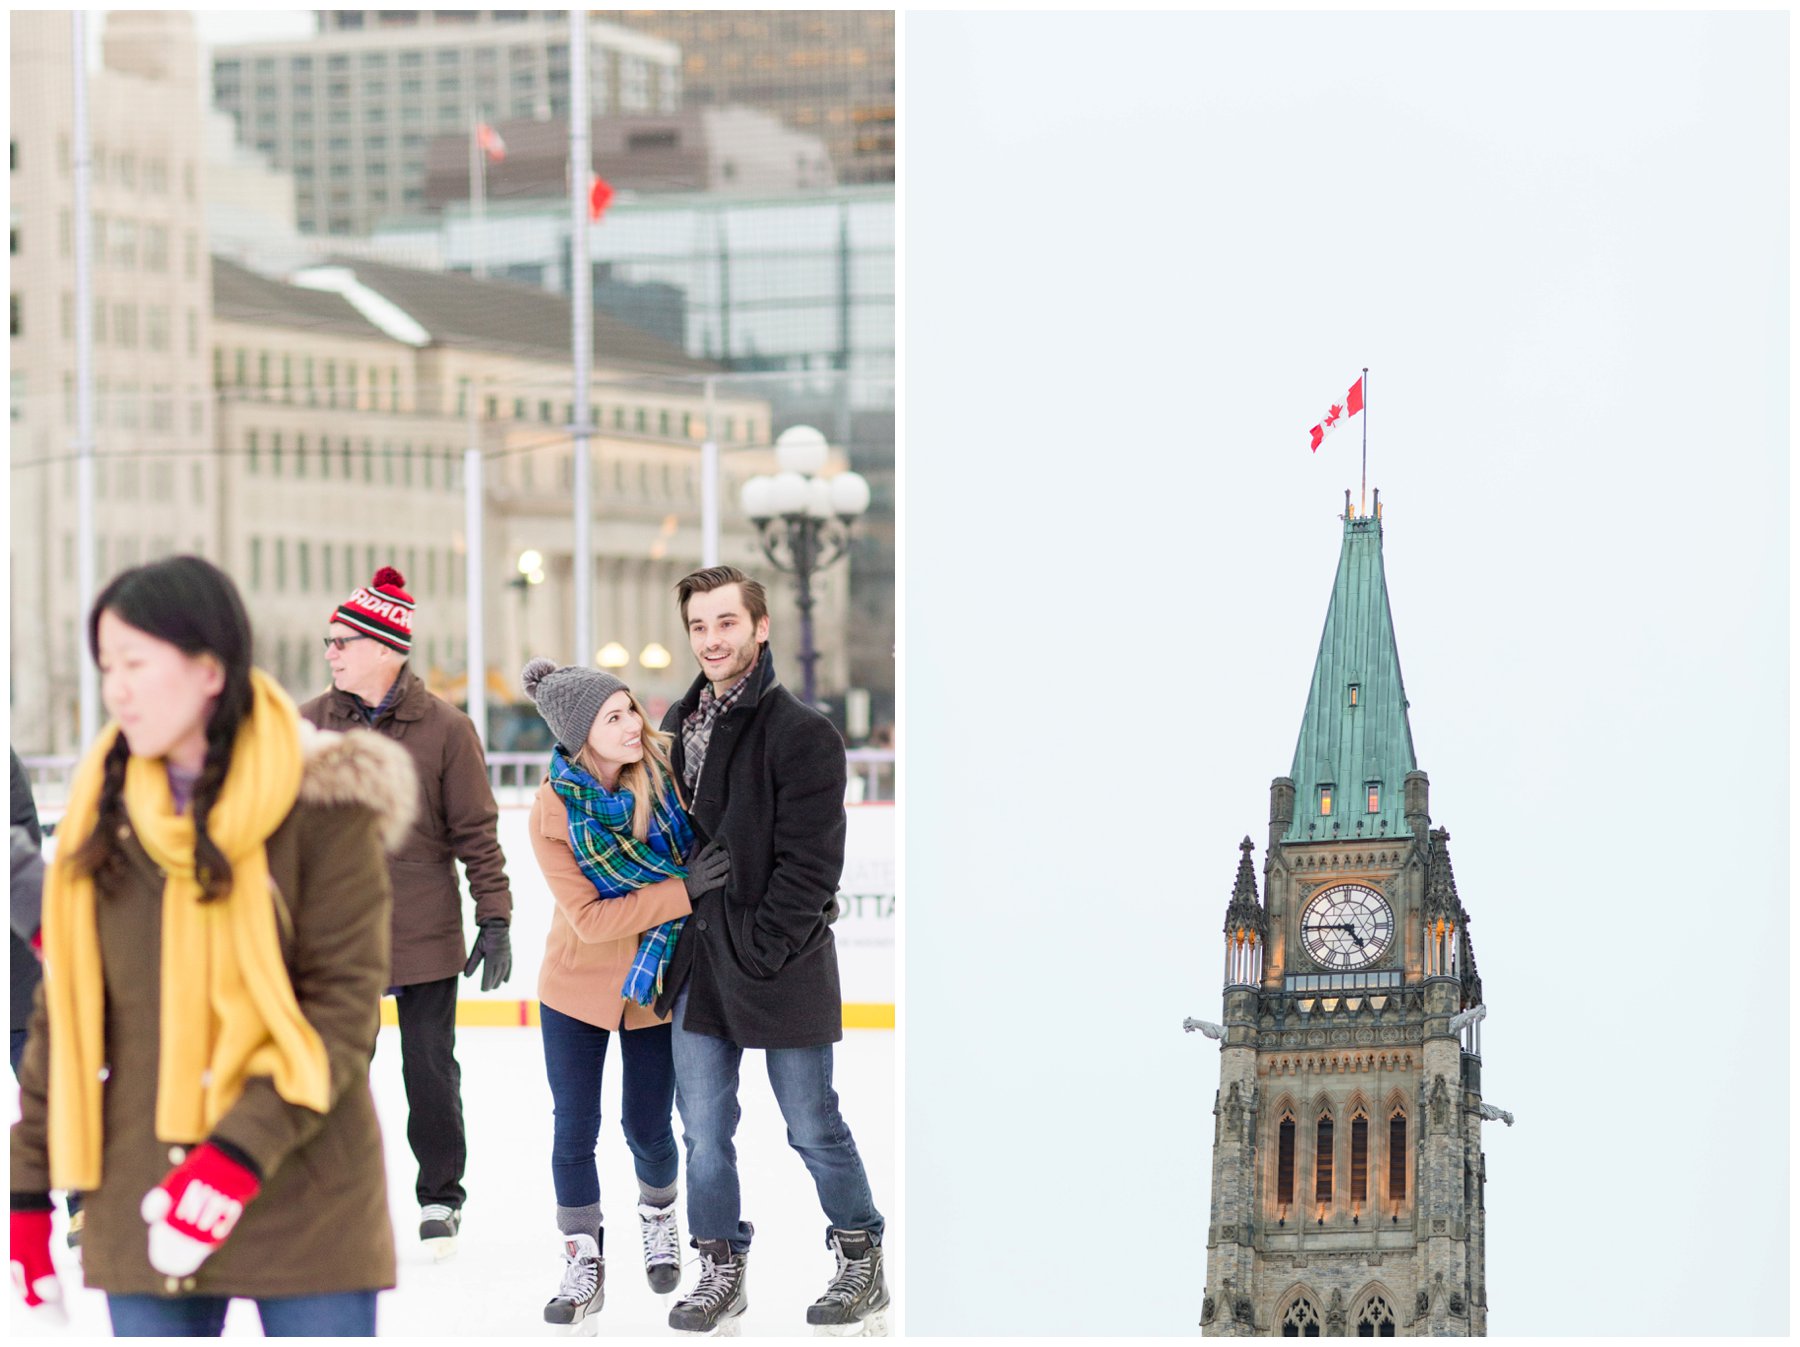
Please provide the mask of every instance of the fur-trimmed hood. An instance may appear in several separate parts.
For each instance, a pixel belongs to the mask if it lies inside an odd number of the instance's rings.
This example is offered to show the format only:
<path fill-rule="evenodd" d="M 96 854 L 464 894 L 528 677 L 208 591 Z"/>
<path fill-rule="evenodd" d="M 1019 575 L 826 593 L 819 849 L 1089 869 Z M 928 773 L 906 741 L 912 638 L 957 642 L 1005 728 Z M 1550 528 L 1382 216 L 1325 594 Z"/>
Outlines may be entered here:
<path fill-rule="evenodd" d="M 411 757 L 401 746 L 370 730 L 326 731 L 300 721 L 305 768 L 300 790 L 300 801 L 316 805 L 361 805 L 372 809 L 378 816 L 383 844 L 389 853 L 396 851 L 405 840 L 418 808 L 418 785 Z"/>

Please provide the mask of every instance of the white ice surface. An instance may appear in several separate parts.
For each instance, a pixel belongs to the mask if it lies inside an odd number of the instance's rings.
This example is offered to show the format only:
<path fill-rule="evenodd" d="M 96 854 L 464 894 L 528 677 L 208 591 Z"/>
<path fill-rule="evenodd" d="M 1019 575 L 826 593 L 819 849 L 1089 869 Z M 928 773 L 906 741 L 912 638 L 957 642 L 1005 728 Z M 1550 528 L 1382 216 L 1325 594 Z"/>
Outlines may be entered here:
<path fill-rule="evenodd" d="M 415 1167 L 406 1143 L 397 1029 L 383 1028 L 371 1077 L 383 1131 L 399 1262 L 397 1287 L 378 1301 L 378 1332 L 386 1337 L 526 1337 L 563 1335 L 541 1321 L 542 1306 L 556 1290 L 562 1268 L 549 1163 L 553 1111 L 536 1028 L 461 1028 L 457 1038 L 469 1148 L 465 1224 L 456 1255 L 434 1264 L 416 1240 Z M 815 1189 L 797 1154 L 790 1149 L 759 1052 L 745 1055 L 740 1091 L 743 1115 L 737 1138 L 744 1215 L 757 1226 L 748 1279 L 750 1306 L 742 1327 L 745 1336 L 806 1335 L 804 1312 L 833 1272 Z M 652 1293 L 642 1273 L 631 1162 L 618 1122 L 619 1066 L 610 1052 L 604 1079 L 599 1167 L 608 1234 L 606 1303 L 598 1322 L 600 1335 L 675 1336 L 666 1324 L 669 1301 Z M 853 1029 L 836 1048 L 835 1086 L 866 1166 L 878 1208 L 891 1218 L 894 1204 L 894 1034 Z M 103 1293 L 81 1288 L 77 1260 L 62 1244 L 64 1221 L 58 1208 L 55 1249 L 66 1294 L 72 1295 L 68 1328 L 46 1324 L 10 1295 L 9 1333 L 16 1336 L 105 1336 L 111 1331 Z M 251 1302 L 234 1302 L 227 1320 L 226 1335 L 257 1335 L 261 1327 Z M 902 1268 L 890 1263 L 886 1276 L 898 1302 Z M 696 1271 L 690 1248 L 681 1289 L 691 1286 Z M 681 1232 L 688 1239 L 684 1187 Z"/>

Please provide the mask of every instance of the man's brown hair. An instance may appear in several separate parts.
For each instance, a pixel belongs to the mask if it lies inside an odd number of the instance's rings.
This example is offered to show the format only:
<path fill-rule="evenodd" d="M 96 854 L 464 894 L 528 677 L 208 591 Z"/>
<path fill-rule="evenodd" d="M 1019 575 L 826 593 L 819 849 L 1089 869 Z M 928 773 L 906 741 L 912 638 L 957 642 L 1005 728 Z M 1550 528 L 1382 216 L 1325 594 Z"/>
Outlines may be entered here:
<path fill-rule="evenodd" d="M 760 623 L 768 614 L 766 595 L 763 585 L 734 566 L 724 565 L 699 570 L 691 573 L 678 582 L 677 589 L 678 602 L 684 626 L 687 622 L 689 600 L 694 594 L 710 592 L 734 583 L 739 585 L 753 627 Z"/>

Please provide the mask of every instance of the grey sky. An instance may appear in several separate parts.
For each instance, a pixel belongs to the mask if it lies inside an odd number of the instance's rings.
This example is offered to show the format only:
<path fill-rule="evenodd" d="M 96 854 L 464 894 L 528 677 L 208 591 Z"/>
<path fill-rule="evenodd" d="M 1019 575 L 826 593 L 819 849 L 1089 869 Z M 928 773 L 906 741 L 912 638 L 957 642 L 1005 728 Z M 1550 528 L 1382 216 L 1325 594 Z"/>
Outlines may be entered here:
<path fill-rule="evenodd" d="M 1387 574 L 1419 763 L 1431 776 L 1434 823 L 1446 826 L 1492 1012 L 1483 1030 L 1485 1095 L 1519 1122 L 1487 1125 L 1490 1332 L 1505 1334 L 1784 1333 L 1788 1322 L 1788 19 L 1784 14 L 911 14 L 905 28 L 905 966 L 908 1327 L 914 1332 L 1196 1333 L 1203 1285 L 1217 1045 L 1180 1032 L 1183 1015 L 1219 1018 L 1222 920 L 1243 835 L 1264 855 L 1269 779 L 1289 770 L 1339 546 L 1344 488 L 1358 486 L 1359 422 L 1307 453 L 1306 431 L 1369 365 L 1369 480 L 1385 504 Z"/>

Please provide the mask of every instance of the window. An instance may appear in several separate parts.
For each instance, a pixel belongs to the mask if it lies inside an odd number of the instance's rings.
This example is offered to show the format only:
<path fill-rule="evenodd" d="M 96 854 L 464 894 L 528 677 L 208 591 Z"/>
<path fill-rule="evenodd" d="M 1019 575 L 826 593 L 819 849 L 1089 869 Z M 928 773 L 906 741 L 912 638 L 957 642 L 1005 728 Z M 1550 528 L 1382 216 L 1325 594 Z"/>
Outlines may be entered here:
<path fill-rule="evenodd" d="M 298 588 L 301 593 L 309 592 L 311 588 L 311 566 L 310 543 L 301 540 L 297 545 Z"/>
<path fill-rule="evenodd" d="M 1360 705 L 1360 684 L 1353 683 L 1348 686 L 1348 705 L 1353 708 Z"/>
<path fill-rule="evenodd" d="M 1406 1161 L 1407 1157 L 1406 1120 L 1403 1110 L 1396 1108 L 1390 1118 L 1390 1133 L 1388 1149 L 1388 1200 L 1396 1205 L 1406 1199 Z"/>
<path fill-rule="evenodd" d="M 1351 1123 L 1351 1145 L 1350 1196 L 1353 1204 L 1359 1208 L 1367 1205 L 1368 1119 L 1360 1109 L 1353 1117 Z"/>
<path fill-rule="evenodd" d="M 1380 811 L 1381 782 L 1377 781 L 1367 783 L 1366 789 L 1367 799 L 1367 812 L 1372 814 Z"/>
<path fill-rule="evenodd" d="M 1303 1295 L 1295 1298 L 1281 1319 L 1281 1336 L 1294 1337 L 1300 1336 L 1317 1337 L 1321 1335 L 1320 1320 L 1316 1309 L 1308 1298 Z"/>
<path fill-rule="evenodd" d="M 1277 1154 L 1276 1199 L 1283 1211 L 1292 1203 L 1294 1190 L 1295 1154 L 1295 1121 L 1291 1114 L 1284 1114 L 1279 1124 Z"/>
<path fill-rule="evenodd" d="M 1316 1130 L 1315 1172 L 1315 1201 L 1321 1204 L 1330 1204 L 1333 1199 L 1334 1126 L 1330 1115 L 1318 1118 Z"/>
<path fill-rule="evenodd" d="M 272 475 L 279 476 L 281 472 L 282 462 L 282 434 L 277 431 L 270 434 L 270 470 Z"/>
<path fill-rule="evenodd" d="M 295 438 L 294 456 L 295 474 L 296 478 L 304 478 L 306 474 L 307 439 L 304 434 L 297 434 Z"/>
<path fill-rule="evenodd" d="M 1334 786 L 1330 784 L 1324 784 L 1319 787 L 1319 812 L 1321 816 L 1328 816 L 1332 814 L 1333 804 Z"/>
<path fill-rule="evenodd" d="M 1356 1335 L 1367 1337 L 1379 1336 L 1392 1337 L 1397 1336 L 1393 1311 L 1385 1298 L 1378 1293 L 1370 1296 L 1357 1318 Z"/>
<path fill-rule="evenodd" d="M 275 587 L 278 592 L 285 592 L 287 587 L 287 554 L 286 543 L 284 539 L 277 539 L 275 543 Z"/>
<path fill-rule="evenodd" d="M 253 590 L 261 590 L 263 586 L 263 556 L 262 539 L 253 537 L 250 542 L 251 578 L 251 586 Z"/>

